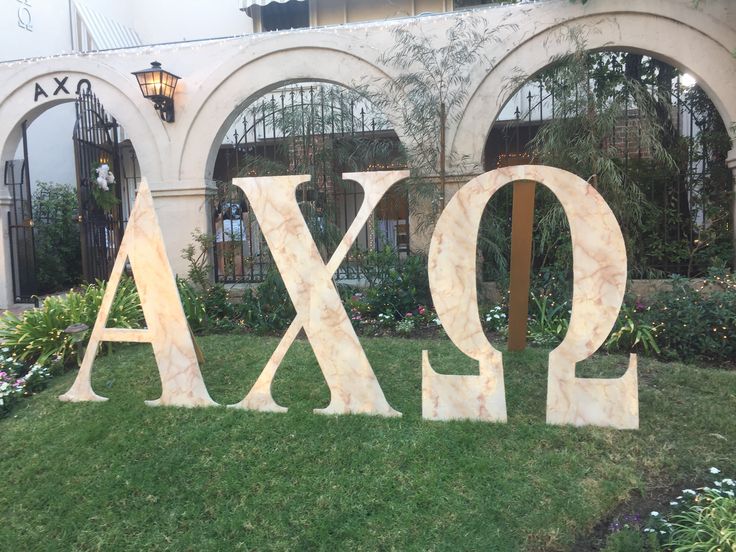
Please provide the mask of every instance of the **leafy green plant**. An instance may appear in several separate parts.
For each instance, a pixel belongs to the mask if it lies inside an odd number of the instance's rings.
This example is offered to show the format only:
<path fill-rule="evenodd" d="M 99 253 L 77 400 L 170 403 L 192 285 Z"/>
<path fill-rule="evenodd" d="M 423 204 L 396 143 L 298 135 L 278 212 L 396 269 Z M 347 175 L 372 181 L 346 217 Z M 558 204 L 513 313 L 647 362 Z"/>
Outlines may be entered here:
<path fill-rule="evenodd" d="M 411 317 L 406 317 L 397 322 L 395 328 L 398 333 L 406 335 L 410 334 L 415 328 L 415 320 Z"/>
<path fill-rule="evenodd" d="M 421 22 L 396 27 L 393 32 L 394 43 L 380 58 L 382 62 L 395 70 L 398 74 L 395 78 L 382 82 L 382 92 L 369 91 L 364 86 L 362 92 L 383 112 L 393 114 L 401 123 L 405 133 L 408 163 L 416 179 L 409 197 L 411 210 L 415 213 L 419 229 L 426 229 L 433 225 L 442 207 L 448 160 L 459 166 L 464 160 L 448 154 L 445 137 L 448 122 L 455 121 L 459 118 L 468 93 L 472 73 L 482 64 L 486 72 L 495 63 L 492 46 L 502 41 L 505 34 L 516 29 L 516 25 L 502 24 L 490 29 L 482 18 L 468 17 L 460 19 L 446 31 L 447 47 L 436 48 L 429 34 L 424 31 Z"/>
<path fill-rule="evenodd" d="M 636 307 L 631 307 L 627 305 L 623 305 L 620 312 L 615 327 L 605 343 L 605 348 L 610 351 L 641 352 L 645 354 L 661 353 L 656 341 L 656 331 L 654 327 L 645 321 Z"/>
<path fill-rule="evenodd" d="M 204 330 L 207 326 L 207 321 L 206 301 L 202 294 L 190 283 L 177 277 L 176 282 L 185 315 L 192 330 L 196 332 Z"/>
<path fill-rule="evenodd" d="M 48 367 L 37 364 L 29 366 L 17 360 L 10 352 L 10 348 L 2 348 L 0 352 L 0 416 L 8 413 L 13 405 L 22 397 L 31 395 L 45 387 L 46 383 L 51 377 L 51 372 Z"/>
<path fill-rule="evenodd" d="M 261 284 L 254 290 L 246 290 L 241 304 L 236 307 L 236 311 L 244 325 L 259 333 L 269 333 L 287 328 L 294 318 L 296 314 L 285 286 L 279 273 L 275 270 L 270 270 Z"/>
<path fill-rule="evenodd" d="M 558 303 L 548 293 L 537 294 L 531 293 L 530 315 L 528 326 L 528 334 L 532 342 L 542 345 L 548 345 L 560 342 L 564 337 L 569 326 L 569 304 L 565 302 Z"/>
<path fill-rule="evenodd" d="M 729 551 L 736 550 L 736 498 L 734 498 L 734 487 L 732 483 L 727 490 L 706 488 L 694 497 L 692 505 L 672 515 L 670 519 L 671 527 L 671 535 L 667 546 L 675 552 L 694 552 Z"/>
<path fill-rule="evenodd" d="M 643 534 L 639 528 L 624 527 L 611 535 L 608 539 L 605 546 L 601 552 L 658 552 L 660 549 L 656 536 L 649 534 Z"/>
<path fill-rule="evenodd" d="M 71 324 L 83 323 L 93 328 L 107 284 L 100 282 L 83 287 L 80 291 L 70 291 L 65 296 L 48 297 L 40 308 L 29 310 L 19 316 L 8 313 L 0 319 L 0 339 L 16 358 L 28 364 L 36 363 L 44 364 L 51 359 L 57 360 L 60 365 L 67 366 L 76 359 L 76 350 L 72 336 L 63 332 Z M 139 298 L 132 279 L 123 277 L 111 307 L 107 323 L 108 327 L 133 328 L 140 327 L 143 321 Z"/>
<path fill-rule="evenodd" d="M 363 302 L 367 304 L 367 309 L 376 317 L 378 313 L 391 314 L 396 318 L 401 318 L 407 313 L 412 311 L 419 305 L 427 305 L 431 303 L 426 265 L 426 258 L 420 255 L 413 255 L 404 259 L 400 259 L 398 254 L 387 245 L 383 250 L 363 252 L 359 258 L 360 268 L 368 281 L 369 285 L 363 292 Z"/>
<path fill-rule="evenodd" d="M 33 195 L 33 212 L 37 278 L 40 293 L 52 293 L 78 284 L 82 280 L 81 267 L 81 245 L 78 223 L 74 220 L 78 206 L 76 192 L 72 186 L 45 182 L 37 182 Z"/>
<path fill-rule="evenodd" d="M 182 258 L 187 261 L 188 266 L 187 275 L 187 279 L 196 287 L 201 290 L 207 290 L 212 284 L 212 278 L 211 253 L 214 242 L 214 238 L 211 234 L 203 233 L 197 229 L 192 233 L 193 242 L 182 250 Z"/>
<path fill-rule="evenodd" d="M 483 326 L 486 331 L 495 332 L 503 331 L 508 325 L 507 314 L 507 307 L 502 305 L 497 305 L 489 308 L 483 315 L 481 321 Z"/>

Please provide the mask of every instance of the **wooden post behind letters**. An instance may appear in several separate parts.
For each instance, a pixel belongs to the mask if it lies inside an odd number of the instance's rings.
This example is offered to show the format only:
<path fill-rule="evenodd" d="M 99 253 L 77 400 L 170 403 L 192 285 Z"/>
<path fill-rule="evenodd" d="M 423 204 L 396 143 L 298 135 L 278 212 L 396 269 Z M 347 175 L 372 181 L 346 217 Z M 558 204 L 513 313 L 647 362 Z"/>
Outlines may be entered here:
<path fill-rule="evenodd" d="M 521 351 L 525 349 L 527 342 L 528 312 L 533 242 L 533 226 L 536 183 L 532 181 L 517 181 L 512 184 L 513 189 L 511 247 L 510 276 L 508 314 L 508 351 Z M 530 156 L 526 153 L 511 153 L 499 157 L 498 168 L 528 164 Z"/>
<path fill-rule="evenodd" d="M 513 183 L 510 279 L 509 291 L 508 344 L 508 351 L 521 351 L 526 348 L 528 312 L 532 257 L 534 209 L 536 184 L 532 181 L 519 181 Z"/>

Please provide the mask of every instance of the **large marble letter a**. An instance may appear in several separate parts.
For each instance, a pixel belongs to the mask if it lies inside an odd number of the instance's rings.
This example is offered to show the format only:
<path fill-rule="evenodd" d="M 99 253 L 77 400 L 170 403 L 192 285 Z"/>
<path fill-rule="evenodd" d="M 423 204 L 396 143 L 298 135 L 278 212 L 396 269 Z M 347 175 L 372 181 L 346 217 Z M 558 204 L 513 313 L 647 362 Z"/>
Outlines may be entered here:
<path fill-rule="evenodd" d="M 107 400 L 94 392 L 91 385 L 91 370 L 100 343 L 104 341 L 123 342 L 146 342 L 152 345 L 162 384 L 162 394 L 159 399 L 145 402 L 150 405 L 207 406 L 217 404 L 210 398 L 201 375 L 194 345 L 165 249 L 151 194 L 147 184 L 144 180 L 140 185 L 136 200 L 113 268 L 79 373 L 71 389 L 59 398 L 63 401 L 75 402 Z M 148 329 L 126 329 L 106 328 L 107 320 L 127 259 L 130 263 Z"/>

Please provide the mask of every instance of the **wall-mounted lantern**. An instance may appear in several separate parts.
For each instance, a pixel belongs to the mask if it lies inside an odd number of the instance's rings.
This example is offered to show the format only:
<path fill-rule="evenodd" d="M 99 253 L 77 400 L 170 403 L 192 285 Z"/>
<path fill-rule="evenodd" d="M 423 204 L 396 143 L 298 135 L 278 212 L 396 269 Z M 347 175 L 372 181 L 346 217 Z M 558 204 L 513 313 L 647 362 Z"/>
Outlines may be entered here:
<path fill-rule="evenodd" d="M 179 77 L 161 68 L 161 64 L 155 60 L 149 68 L 131 73 L 136 77 L 142 93 L 144 97 L 151 100 L 154 104 L 155 109 L 160 113 L 161 119 L 167 122 L 174 122 L 174 102 L 173 98 L 175 90 Z"/>

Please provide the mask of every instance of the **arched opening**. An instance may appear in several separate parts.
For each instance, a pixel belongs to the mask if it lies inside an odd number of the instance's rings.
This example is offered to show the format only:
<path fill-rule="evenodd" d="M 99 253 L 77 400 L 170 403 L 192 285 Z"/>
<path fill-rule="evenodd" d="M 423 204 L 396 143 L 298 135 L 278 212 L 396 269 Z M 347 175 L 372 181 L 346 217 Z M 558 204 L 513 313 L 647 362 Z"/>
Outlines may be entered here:
<path fill-rule="evenodd" d="M 312 179 L 297 190 L 297 200 L 323 257 L 327 259 L 354 219 L 363 199 L 363 190 L 354 182 L 344 180 L 341 175 L 346 172 L 395 169 L 403 166 L 401 147 L 396 133 L 386 119 L 370 102 L 351 89 L 335 84 L 311 81 L 300 81 L 270 88 L 239 112 L 226 134 L 217 154 L 213 174 L 219 191 L 214 202 L 213 223 L 216 280 L 223 283 L 246 283 L 263 281 L 273 264 L 255 219 L 242 192 L 230 184 L 235 177 L 309 174 Z M 390 247 L 402 256 L 409 253 L 408 205 L 405 192 L 389 192 L 361 232 L 349 255 L 336 274 L 338 280 L 354 280 L 360 278 L 360 258 L 363 252 Z"/>
<path fill-rule="evenodd" d="M 59 292 L 82 282 L 107 278 L 118 249 L 141 172 L 130 140 L 117 120 L 106 112 L 86 79 L 86 85 L 63 100 L 44 104 L 31 111 L 19 124 L 5 150 L 13 152 L 4 159 L 4 179 L 9 195 L 8 231 L 9 273 L 15 302 L 32 302 L 37 295 Z"/>
<path fill-rule="evenodd" d="M 483 154 L 484 170 L 516 164 L 537 163 L 563 168 L 590 180 L 611 206 L 622 228 L 627 243 L 630 278 L 660 278 L 675 274 L 692 277 L 706 274 L 711 267 L 729 267 L 734 254 L 730 230 L 732 174 L 726 163 L 730 145 L 729 132 L 713 102 L 693 77 L 658 58 L 631 51 L 613 50 L 586 52 L 578 51 L 521 83 L 514 83 L 517 90 L 503 107 L 488 133 Z M 545 279 L 571 265 L 571 253 L 566 221 L 554 199 L 537 187 L 535 207 L 532 272 Z M 506 280 L 511 252 L 512 191 L 508 188 L 490 203 L 484 222 L 481 244 L 485 280 Z"/>

